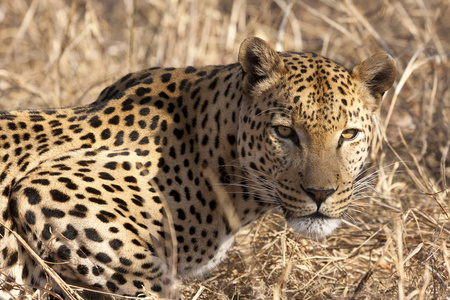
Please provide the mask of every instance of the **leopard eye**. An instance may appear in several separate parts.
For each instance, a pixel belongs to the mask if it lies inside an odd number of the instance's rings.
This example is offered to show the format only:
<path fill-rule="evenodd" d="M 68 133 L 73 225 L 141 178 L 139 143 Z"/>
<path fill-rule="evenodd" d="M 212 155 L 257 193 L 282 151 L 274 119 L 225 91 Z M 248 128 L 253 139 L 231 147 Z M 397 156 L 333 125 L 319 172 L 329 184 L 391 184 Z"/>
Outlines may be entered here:
<path fill-rule="evenodd" d="M 294 136 L 295 135 L 295 131 L 291 128 L 286 126 L 275 126 L 274 128 L 277 135 L 283 138 L 289 138 Z"/>
<path fill-rule="evenodd" d="M 360 131 L 357 129 L 347 129 L 342 132 L 341 137 L 342 140 L 349 141 L 355 139 L 358 135 Z"/>

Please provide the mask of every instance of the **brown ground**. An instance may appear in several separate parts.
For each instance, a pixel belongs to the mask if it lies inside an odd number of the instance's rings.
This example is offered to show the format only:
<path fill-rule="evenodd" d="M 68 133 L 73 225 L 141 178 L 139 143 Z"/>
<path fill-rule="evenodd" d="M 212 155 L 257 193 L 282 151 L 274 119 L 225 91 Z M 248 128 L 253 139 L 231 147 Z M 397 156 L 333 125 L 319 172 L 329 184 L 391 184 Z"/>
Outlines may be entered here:
<path fill-rule="evenodd" d="M 214 273 L 202 281 L 186 282 L 181 285 L 182 296 L 189 299 L 450 299 L 450 203 L 449 199 L 450 167 L 450 2 L 446 0 L 387 0 L 383 1 L 331 0 L 292 1 L 284 0 L 171 0 L 125 1 L 1 0 L 0 5 L 0 109 L 41 108 L 87 104 L 95 99 L 102 88 L 127 73 L 152 66 L 175 66 L 231 63 L 236 61 L 239 43 L 248 35 L 258 35 L 274 45 L 278 42 L 280 50 L 304 50 L 317 52 L 350 67 L 376 52 L 387 51 L 396 57 L 399 74 L 393 89 L 387 94 L 380 113 L 378 138 L 374 141 L 366 188 L 358 197 L 358 206 L 352 207 L 346 225 L 325 241 L 311 241 L 298 236 L 285 226 L 283 218 L 277 215 L 268 216 L 241 234 L 227 261 Z"/>

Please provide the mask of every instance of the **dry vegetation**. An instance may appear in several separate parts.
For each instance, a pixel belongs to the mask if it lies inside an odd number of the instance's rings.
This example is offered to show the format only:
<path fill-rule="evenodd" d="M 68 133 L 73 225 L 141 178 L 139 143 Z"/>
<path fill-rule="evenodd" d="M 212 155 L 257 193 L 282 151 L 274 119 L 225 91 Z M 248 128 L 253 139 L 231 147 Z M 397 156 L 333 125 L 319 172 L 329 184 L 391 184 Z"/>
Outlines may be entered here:
<path fill-rule="evenodd" d="M 189 299 L 450 299 L 450 203 L 449 199 L 450 171 L 450 21 L 450 2 L 446 0 L 386 0 L 382 1 L 330 0 L 310 1 L 266 0 L 171 0 L 125 1 L 1 0 L 0 5 L 0 109 L 37 108 L 80 105 L 93 101 L 102 88 L 128 72 L 152 66 L 175 66 L 231 63 L 236 61 L 239 43 L 246 36 L 257 35 L 276 45 L 277 49 L 314 51 L 350 67 L 376 52 L 387 51 L 397 59 L 399 74 L 393 89 L 387 94 L 381 110 L 377 135 L 368 168 L 365 188 L 358 192 L 345 226 L 325 241 L 311 241 L 298 236 L 285 226 L 283 218 L 277 215 L 268 216 L 243 233 L 224 264 L 214 273 L 202 281 L 186 282 L 181 285 L 182 296 Z"/>

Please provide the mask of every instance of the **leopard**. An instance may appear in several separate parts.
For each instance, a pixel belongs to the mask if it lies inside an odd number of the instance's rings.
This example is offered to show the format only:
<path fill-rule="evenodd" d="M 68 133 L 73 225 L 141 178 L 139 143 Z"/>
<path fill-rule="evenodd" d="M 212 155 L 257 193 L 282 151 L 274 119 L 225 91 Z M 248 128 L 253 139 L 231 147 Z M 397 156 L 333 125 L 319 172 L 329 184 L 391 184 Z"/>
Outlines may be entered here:
<path fill-rule="evenodd" d="M 103 90 L 95 101 L 85 106 L 49 109 L 4 111 L 0 113 L 0 299 L 13 299 L 24 294 L 18 285 L 32 290 L 52 283 L 53 291 L 63 297 L 68 297 L 38 261 L 39 256 L 64 282 L 97 292 L 106 292 L 118 296 L 144 297 L 148 292 L 165 298 L 173 288 L 173 281 L 200 277 L 211 272 L 224 260 L 238 233 L 269 212 L 280 211 L 295 232 L 310 238 L 324 238 L 339 227 L 351 203 L 356 179 L 364 168 L 375 130 L 374 117 L 386 92 L 394 83 L 397 71 L 394 58 L 384 52 L 376 54 L 349 70 L 328 58 L 309 52 L 277 52 L 262 38 L 248 37 L 240 45 L 237 63 L 202 67 L 152 68 L 126 75 Z"/>

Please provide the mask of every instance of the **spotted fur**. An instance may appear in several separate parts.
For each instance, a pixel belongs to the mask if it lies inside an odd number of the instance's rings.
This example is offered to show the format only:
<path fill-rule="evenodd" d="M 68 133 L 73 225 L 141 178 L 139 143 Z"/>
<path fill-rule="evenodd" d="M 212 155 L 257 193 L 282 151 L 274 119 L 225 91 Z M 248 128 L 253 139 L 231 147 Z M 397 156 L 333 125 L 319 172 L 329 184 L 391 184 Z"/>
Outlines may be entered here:
<path fill-rule="evenodd" d="M 1 299 L 18 296 L 19 292 L 12 290 L 12 283 L 44 286 L 48 278 L 9 231 L 14 230 L 68 283 L 123 295 L 140 296 L 146 290 L 165 295 L 169 288 L 172 265 L 176 264 L 177 274 L 182 277 L 198 276 L 213 269 L 224 257 L 235 235 L 207 171 L 212 171 L 226 191 L 240 223 L 245 226 L 272 209 L 280 207 L 293 228 L 308 236 L 326 236 L 337 227 L 351 200 L 354 182 L 368 153 L 373 128 L 372 115 L 379 105 L 383 93 L 392 86 L 396 71 L 393 59 L 384 53 L 376 55 L 349 71 L 328 59 L 312 53 L 276 52 L 259 38 L 248 38 L 242 43 L 237 64 L 196 68 L 154 68 L 127 75 L 102 91 L 96 102 L 84 107 L 2 112 L 0 116 L 0 202 L 1 222 L 0 233 Z"/>

